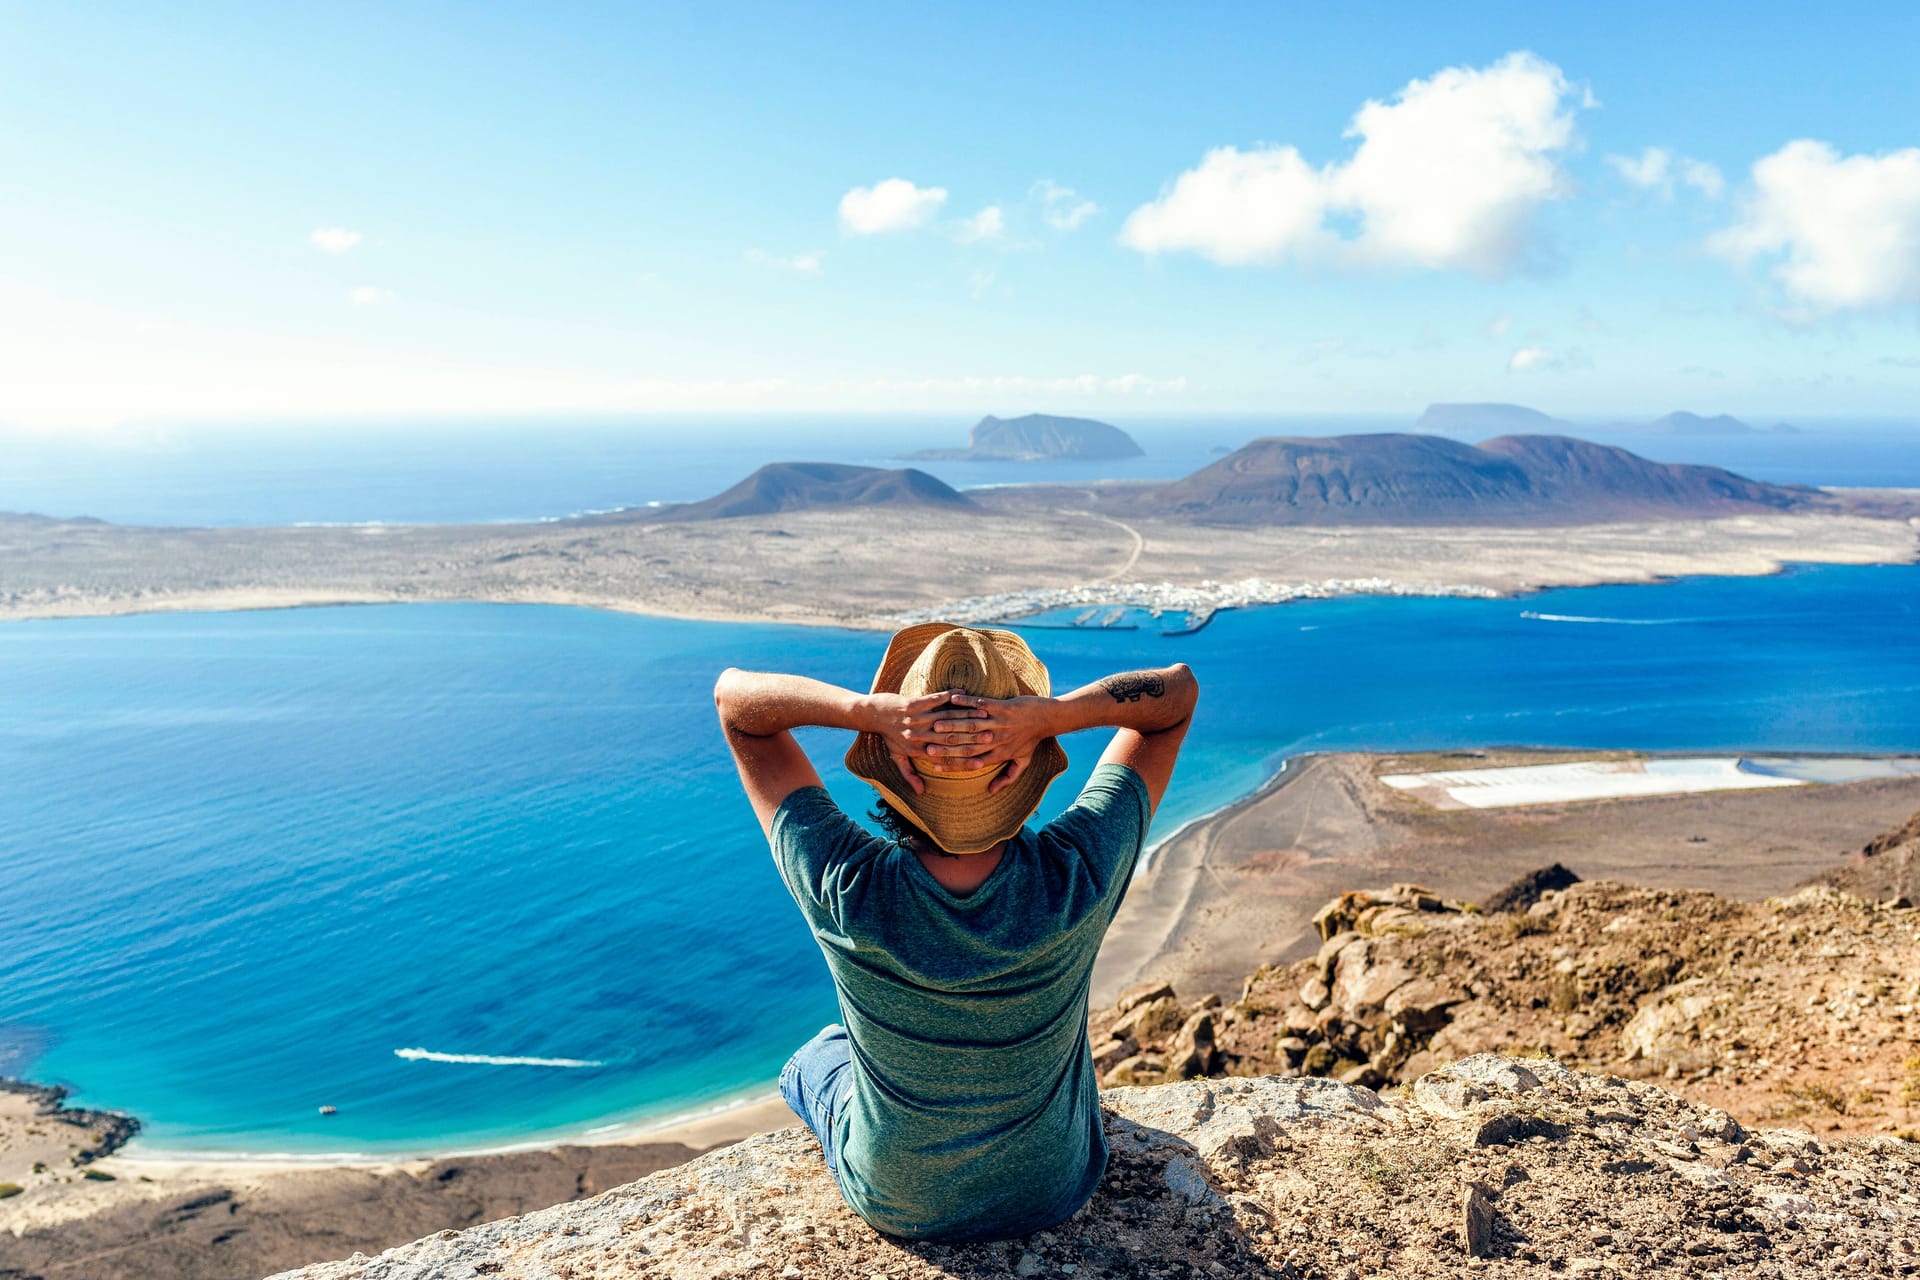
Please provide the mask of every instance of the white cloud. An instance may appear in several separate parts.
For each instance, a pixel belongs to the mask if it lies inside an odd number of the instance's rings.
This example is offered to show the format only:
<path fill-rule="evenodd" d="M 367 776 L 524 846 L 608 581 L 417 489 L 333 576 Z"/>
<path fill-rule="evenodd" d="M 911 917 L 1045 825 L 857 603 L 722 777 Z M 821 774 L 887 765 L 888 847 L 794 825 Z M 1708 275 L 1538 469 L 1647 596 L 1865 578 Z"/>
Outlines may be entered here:
<path fill-rule="evenodd" d="M 1066 231 L 1076 230 L 1086 221 L 1100 212 L 1099 207 L 1093 202 L 1080 198 L 1074 189 L 1056 183 L 1050 179 L 1042 179 L 1031 188 L 1029 197 L 1040 200 L 1042 217 L 1049 226 Z"/>
<path fill-rule="evenodd" d="M 1538 345 L 1522 347 L 1514 351 L 1508 362 L 1507 373 L 1542 372 L 1575 369 L 1591 368 L 1591 359 L 1584 350 L 1575 347 L 1559 353 Z"/>
<path fill-rule="evenodd" d="M 1646 147 L 1639 158 L 1615 155 L 1608 156 L 1607 161 L 1629 184 L 1644 189 L 1664 188 L 1671 193 L 1671 155 L 1666 149 L 1658 147 Z"/>
<path fill-rule="evenodd" d="M 338 254 L 346 253 L 360 244 L 363 238 L 360 233 L 341 227 L 324 227 L 314 230 L 309 237 L 310 244 L 326 252 Z"/>
<path fill-rule="evenodd" d="M 1361 140 L 1350 159 L 1316 169 L 1291 145 L 1215 149 L 1125 221 L 1120 242 L 1145 253 L 1189 251 L 1227 265 L 1304 260 L 1366 266 L 1407 265 L 1498 273 L 1515 266 L 1526 250 L 1532 217 L 1541 204 L 1568 194 L 1570 187 L 1556 157 L 1573 143 L 1574 88 L 1557 67 L 1529 53 L 1514 53 L 1485 69 L 1449 68 L 1406 85 L 1391 102 L 1369 101 L 1356 113 L 1346 135 Z M 1360 220 L 1357 234 L 1346 237 L 1328 225 L 1329 216 L 1351 214 Z"/>
<path fill-rule="evenodd" d="M 820 276 L 823 272 L 824 251 L 815 251 L 786 256 L 775 255 L 759 248 L 749 248 L 744 255 L 748 262 L 772 270 L 808 276 Z"/>
<path fill-rule="evenodd" d="M 372 286 L 361 286 L 353 289 L 349 295 L 352 303 L 357 306 L 375 305 L 389 301 L 393 298 L 391 292 Z"/>
<path fill-rule="evenodd" d="M 1752 191 L 1744 201 L 1739 220 L 1708 238 L 1708 249 L 1740 265 L 1759 259 L 1775 260 L 1771 274 L 1788 296 L 1825 310 L 1920 303 L 1920 147 L 1878 155 L 1842 156 L 1824 142 L 1796 139 L 1752 165 Z"/>
<path fill-rule="evenodd" d="M 1707 162 L 1675 154 L 1664 148 L 1647 146 L 1637 158 L 1610 154 L 1606 161 L 1630 185 L 1655 193 L 1663 200 L 1672 200 L 1676 181 L 1699 191 L 1710 199 L 1717 199 L 1724 191 L 1724 179 L 1717 167 Z"/>
<path fill-rule="evenodd" d="M 1497 339 L 1505 335 L 1512 326 L 1512 316 L 1504 314 L 1496 317 L 1488 323 L 1486 331 L 1489 337 Z"/>
<path fill-rule="evenodd" d="M 1005 224 L 1003 212 L 998 206 L 986 206 L 972 217 L 962 220 L 956 236 L 965 244 L 999 237 L 1003 232 Z"/>
<path fill-rule="evenodd" d="M 1134 210 L 1122 228 L 1120 242 L 1146 254 L 1180 251 L 1195 252 L 1225 266 L 1278 261 L 1288 256 L 1321 257 L 1338 240 L 1322 226 L 1328 203 L 1324 180 L 1291 146 L 1244 152 L 1229 146 L 1208 152 L 1199 166 L 1180 175 L 1158 200 Z"/>
<path fill-rule="evenodd" d="M 920 188 L 906 179 L 890 178 L 869 187 L 855 187 L 842 196 L 838 211 L 843 230 L 848 234 L 867 235 L 911 229 L 922 226 L 931 220 L 949 196 L 945 188 L 937 187 Z"/>
<path fill-rule="evenodd" d="M 1717 199 L 1724 193 L 1725 181 L 1721 171 L 1715 166 L 1707 162 L 1686 158 L 1681 161 L 1680 176 L 1682 182 L 1698 190 L 1710 199 Z"/>

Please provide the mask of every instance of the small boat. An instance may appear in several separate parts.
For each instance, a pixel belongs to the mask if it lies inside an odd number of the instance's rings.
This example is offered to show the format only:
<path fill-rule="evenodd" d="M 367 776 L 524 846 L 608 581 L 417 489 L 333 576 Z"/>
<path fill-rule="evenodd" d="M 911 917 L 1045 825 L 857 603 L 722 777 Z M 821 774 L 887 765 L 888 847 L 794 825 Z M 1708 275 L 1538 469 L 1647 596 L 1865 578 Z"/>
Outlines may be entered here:
<path fill-rule="evenodd" d="M 318 1108 L 318 1113 L 323 1116 L 331 1116 L 337 1114 L 337 1106 L 330 1105 L 323 1105 Z"/>

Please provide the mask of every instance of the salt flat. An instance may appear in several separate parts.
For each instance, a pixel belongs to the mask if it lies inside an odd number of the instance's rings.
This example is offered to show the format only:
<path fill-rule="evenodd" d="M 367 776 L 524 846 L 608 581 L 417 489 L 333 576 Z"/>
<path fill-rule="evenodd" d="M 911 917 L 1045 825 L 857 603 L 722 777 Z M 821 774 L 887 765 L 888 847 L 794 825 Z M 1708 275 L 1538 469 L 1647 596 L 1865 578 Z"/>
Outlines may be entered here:
<path fill-rule="evenodd" d="M 1475 770 L 1385 775 L 1379 779 L 1383 784 L 1412 794 L 1439 809 L 1464 808 L 1484 809 L 1589 800 L 1806 785 L 1801 779 L 1744 771 L 1739 757 L 1696 757 L 1658 760 L 1599 760 Z"/>

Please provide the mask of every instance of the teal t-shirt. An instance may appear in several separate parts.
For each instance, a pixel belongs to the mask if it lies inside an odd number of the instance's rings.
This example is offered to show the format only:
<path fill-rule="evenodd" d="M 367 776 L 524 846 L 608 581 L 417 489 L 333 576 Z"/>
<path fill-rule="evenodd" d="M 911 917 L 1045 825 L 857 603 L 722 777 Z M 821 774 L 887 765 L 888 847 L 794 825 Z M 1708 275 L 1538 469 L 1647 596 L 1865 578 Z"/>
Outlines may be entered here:
<path fill-rule="evenodd" d="M 945 890 L 911 851 L 863 830 L 819 787 L 797 790 L 774 815 L 771 842 L 777 865 L 828 961 L 851 1046 L 851 1088 L 834 1119 L 841 1191 L 852 1208 L 879 1230 L 906 1238 L 953 1241 L 1009 1238 L 1054 1225 L 1082 1207 L 1103 1175 L 1108 1154 L 1087 1034 L 1088 992 L 1095 956 L 1137 864 L 1152 812 L 1144 783 L 1130 768 L 1102 764 L 1070 808 L 1038 831 L 1021 829 L 986 882 L 964 897 Z"/>

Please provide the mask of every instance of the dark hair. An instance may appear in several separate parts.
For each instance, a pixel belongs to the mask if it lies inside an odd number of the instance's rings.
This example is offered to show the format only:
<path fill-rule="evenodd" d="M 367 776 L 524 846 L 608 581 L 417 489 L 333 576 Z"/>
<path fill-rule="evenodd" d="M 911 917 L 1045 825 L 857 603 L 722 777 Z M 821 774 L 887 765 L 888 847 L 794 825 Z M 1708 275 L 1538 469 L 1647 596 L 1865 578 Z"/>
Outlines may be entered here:
<path fill-rule="evenodd" d="M 876 799 L 875 806 L 867 816 L 880 830 L 885 837 L 913 847 L 923 839 L 922 831 L 884 799 Z"/>

